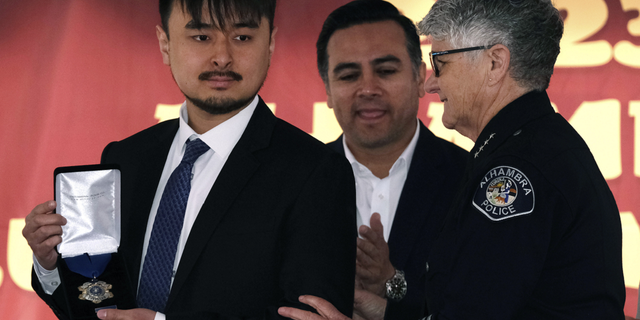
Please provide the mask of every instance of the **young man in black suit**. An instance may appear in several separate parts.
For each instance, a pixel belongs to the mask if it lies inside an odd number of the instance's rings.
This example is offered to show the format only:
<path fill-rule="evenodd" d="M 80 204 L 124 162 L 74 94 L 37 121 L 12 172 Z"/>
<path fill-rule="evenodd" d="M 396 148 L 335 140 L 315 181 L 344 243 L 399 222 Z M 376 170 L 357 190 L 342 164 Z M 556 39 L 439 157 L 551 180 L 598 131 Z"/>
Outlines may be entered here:
<path fill-rule="evenodd" d="M 352 310 L 355 261 L 355 207 L 353 174 L 344 158 L 301 131 L 274 116 L 257 93 L 265 79 L 275 44 L 276 29 L 273 25 L 276 0 L 160 0 L 161 24 L 156 30 L 164 63 L 170 67 L 175 81 L 186 98 L 178 119 L 163 122 L 121 141 L 109 144 L 103 151 L 102 164 L 119 164 L 122 175 L 122 233 L 119 251 L 131 276 L 131 285 L 137 293 L 138 308 L 130 310 L 100 310 L 97 315 L 100 319 L 280 319 L 276 311 L 279 306 L 305 306 L 298 302 L 298 295 L 311 293 L 328 299 L 346 313 Z M 35 255 L 33 287 L 61 319 L 70 314 L 55 283 L 56 257 L 55 247 L 60 241 L 65 218 L 52 213 L 56 202 L 49 201 L 37 206 L 27 217 L 23 233 Z M 182 227 L 171 260 L 154 257 L 154 233 L 163 226 L 164 202 L 176 170 L 192 142 L 203 146 L 203 152 L 192 165 L 190 191 L 180 223 Z M 150 297 L 158 292 L 149 279 L 147 261 L 166 262 L 170 260 L 167 294 L 158 302 L 149 303 Z"/>
<path fill-rule="evenodd" d="M 387 319 L 417 319 L 423 312 L 425 302 L 424 279 L 427 259 L 464 168 L 466 152 L 453 144 L 437 137 L 417 119 L 419 99 L 425 95 L 424 86 L 426 70 L 415 25 L 387 1 L 353 1 L 333 11 L 326 20 L 317 42 L 318 68 L 326 87 L 329 107 L 333 109 L 344 134 L 329 146 L 347 157 L 353 168 L 356 184 L 359 232 L 357 267 L 356 317 L 361 306 L 373 299 L 385 299 Z"/>

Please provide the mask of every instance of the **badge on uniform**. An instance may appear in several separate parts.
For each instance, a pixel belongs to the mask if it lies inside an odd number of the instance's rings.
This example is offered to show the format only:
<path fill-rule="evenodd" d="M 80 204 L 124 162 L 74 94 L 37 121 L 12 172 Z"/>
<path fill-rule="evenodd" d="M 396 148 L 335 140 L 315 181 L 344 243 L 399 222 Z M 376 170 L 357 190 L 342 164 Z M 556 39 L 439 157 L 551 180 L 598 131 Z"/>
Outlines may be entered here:
<path fill-rule="evenodd" d="M 488 171 L 481 180 L 473 198 L 473 204 L 476 208 L 490 219 L 494 221 L 498 221 L 531 213 L 534 208 L 535 200 L 534 189 L 526 175 L 519 170 L 515 168 L 507 166 L 498 166 Z"/>

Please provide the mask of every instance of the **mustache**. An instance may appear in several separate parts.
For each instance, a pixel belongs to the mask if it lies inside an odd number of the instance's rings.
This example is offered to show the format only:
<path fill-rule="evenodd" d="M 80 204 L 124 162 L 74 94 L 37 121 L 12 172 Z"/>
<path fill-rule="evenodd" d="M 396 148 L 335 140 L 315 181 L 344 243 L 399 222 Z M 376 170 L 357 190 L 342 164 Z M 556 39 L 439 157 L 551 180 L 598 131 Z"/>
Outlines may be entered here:
<path fill-rule="evenodd" d="M 210 79 L 213 77 L 228 77 L 236 81 L 240 81 L 244 78 L 241 75 L 235 72 L 231 71 L 207 71 L 209 72 L 204 72 L 199 75 L 198 79 L 201 80 L 205 81 Z"/>

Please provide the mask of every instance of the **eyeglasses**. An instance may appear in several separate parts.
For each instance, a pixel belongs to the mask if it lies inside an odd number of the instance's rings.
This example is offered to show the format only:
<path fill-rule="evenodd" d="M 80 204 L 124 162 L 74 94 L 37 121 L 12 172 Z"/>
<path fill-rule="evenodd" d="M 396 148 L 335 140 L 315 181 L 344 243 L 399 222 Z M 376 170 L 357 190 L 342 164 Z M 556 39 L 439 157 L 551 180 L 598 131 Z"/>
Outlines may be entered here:
<path fill-rule="evenodd" d="M 478 50 L 482 50 L 491 48 L 492 46 L 486 45 L 488 46 L 480 46 L 472 47 L 457 49 L 441 51 L 433 52 L 433 51 L 429 53 L 431 65 L 436 77 L 440 77 L 440 71 L 437 66 L 437 65 L 434 60 L 434 57 L 444 55 L 464 52 Z"/>

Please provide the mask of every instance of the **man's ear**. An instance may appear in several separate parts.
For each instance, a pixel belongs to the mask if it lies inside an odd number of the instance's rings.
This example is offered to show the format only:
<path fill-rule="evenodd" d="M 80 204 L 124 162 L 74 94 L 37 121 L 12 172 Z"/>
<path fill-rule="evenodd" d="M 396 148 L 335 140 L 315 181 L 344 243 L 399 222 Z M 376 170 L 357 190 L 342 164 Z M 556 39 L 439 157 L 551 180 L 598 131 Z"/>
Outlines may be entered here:
<path fill-rule="evenodd" d="M 490 86 L 503 81 L 508 75 L 510 67 L 510 53 L 509 49 L 505 46 L 501 44 L 497 44 L 487 50 L 487 54 L 490 60 L 491 64 L 490 68 L 488 71 L 488 77 Z"/>
<path fill-rule="evenodd" d="M 275 40 L 278 29 L 277 27 L 274 27 L 271 33 L 270 39 L 269 50 L 269 58 L 271 59 L 272 56 L 275 48 Z"/>
<path fill-rule="evenodd" d="M 423 61 L 420 65 L 418 69 L 418 76 L 417 74 L 418 80 L 417 78 L 418 84 L 418 94 L 420 98 L 424 97 L 426 93 L 425 89 L 426 73 L 426 63 Z"/>
<path fill-rule="evenodd" d="M 168 36 L 164 30 L 160 25 L 156 25 L 156 32 L 159 43 L 159 45 L 163 60 L 163 63 L 168 66 L 170 66 L 169 45 L 169 41 Z"/>
<path fill-rule="evenodd" d="M 330 89 L 328 84 L 325 84 L 325 89 L 327 96 L 327 106 L 331 109 L 333 109 L 333 102 L 331 98 L 331 94 Z"/>

